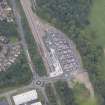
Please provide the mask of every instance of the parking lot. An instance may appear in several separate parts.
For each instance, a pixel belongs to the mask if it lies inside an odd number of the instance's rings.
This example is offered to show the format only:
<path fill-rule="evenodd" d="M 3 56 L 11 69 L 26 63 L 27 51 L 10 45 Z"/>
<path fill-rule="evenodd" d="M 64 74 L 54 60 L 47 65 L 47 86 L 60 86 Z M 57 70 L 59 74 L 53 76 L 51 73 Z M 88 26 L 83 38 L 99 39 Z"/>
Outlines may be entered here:
<path fill-rule="evenodd" d="M 47 58 L 49 63 L 50 69 L 51 67 L 50 76 L 53 77 L 58 76 L 66 72 L 70 72 L 71 74 L 79 70 L 80 68 L 80 64 L 76 55 L 74 51 L 73 45 L 72 41 L 69 40 L 62 34 L 61 33 L 50 30 L 49 29 L 46 33 L 45 37 L 43 38 L 44 40 L 45 45 L 48 51 L 48 55 Z M 52 74 L 54 75 L 51 75 Z"/>

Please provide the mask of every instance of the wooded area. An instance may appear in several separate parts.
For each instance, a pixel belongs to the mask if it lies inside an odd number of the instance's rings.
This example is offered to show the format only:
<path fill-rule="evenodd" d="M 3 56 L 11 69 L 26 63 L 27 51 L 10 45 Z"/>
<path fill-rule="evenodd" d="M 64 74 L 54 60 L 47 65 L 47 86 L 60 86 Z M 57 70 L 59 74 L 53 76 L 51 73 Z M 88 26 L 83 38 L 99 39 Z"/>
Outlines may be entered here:
<path fill-rule="evenodd" d="M 23 49 L 22 50 L 20 55 L 17 59 L 16 62 L 9 67 L 5 72 L 3 71 L 4 72 L 0 72 L 0 89 L 3 89 L 13 87 L 18 87 L 18 86 L 27 84 L 31 81 L 32 75 L 31 71 L 27 62 L 26 56 L 25 55 Z M 17 31 L 17 24 L 16 26 L 15 22 L 9 23 L 4 21 L 0 21 L 0 35 L 6 36 L 6 38 L 7 38 L 11 41 L 12 38 L 16 38 L 16 39 L 20 40 L 20 37 Z"/>
<path fill-rule="evenodd" d="M 67 82 L 61 81 L 59 81 L 55 83 L 55 87 L 58 94 L 61 102 L 62 104 L 63 105 L 77 105 L 75 102 L 75 101 L 72 89 L 69 88 Z"/>
<path fill-rule="evenodd" d="M 103 59 L 104 59 L 103 50 L 102 46 L 98 45 L 95 41 L 97 37 L 96 38 L 95 31 L 87 27 L 91 24 L 88 18 L 91 8 L 92 4 L 96 1 L 88 0 L 36 0 L 37 2 L 37 14 L 42 18 L 46 20 L 56 27 L 60 29 L 68 35 L 76 44 L 82 58 L 84 67 L 88 72 L 95 89 L 96 93 L 97 93 L 100 100 L 100 105 L 105 105 L 105 70 L 103 62 L 105 63 Z"/>
<path fill-rule="evenodd" d="M 27 84 L 31 81 L 32 77 L 32 74 L 28 64 L 27 65 L 27 61 L 25 55 L 23 53 L 22 51 L 22 53 L 19 57 L 15 64 L 14 64 L 9 68 L 8 69 L 6 72 L 0 72 L 0 89 L 5 88 L 14 87 L 22 85 L 26 85 Z"/>
<path fill-rule="evenodd" d="M 58 105 L 57 100 L 58 100 L 55 94 L 54 95 L 54 91 L 52 87 L 51 88 L 51 84 L 47 84 L 45 88 L 45 92 L 46 92 L 48 98 L 51 105 Z"/>
<path fill-rule="evenodd" d="M 4 21 L 0 21 L 0 34 L 6 36 L 10 41 L 14 38 L 18 40 L 20 39 L 20 38 L 17 31 L 16 27 L 17 27 L 15 23 L 14 22 L 12 23 L 8 23 Z"/>

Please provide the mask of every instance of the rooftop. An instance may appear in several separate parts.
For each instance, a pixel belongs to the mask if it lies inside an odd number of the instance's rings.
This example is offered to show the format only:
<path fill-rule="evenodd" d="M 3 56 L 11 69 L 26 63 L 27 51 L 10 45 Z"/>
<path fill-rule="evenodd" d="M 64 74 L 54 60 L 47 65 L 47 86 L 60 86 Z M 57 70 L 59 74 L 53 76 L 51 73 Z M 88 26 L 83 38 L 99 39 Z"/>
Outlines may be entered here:
<path fill-rule="evenodd" d="M 13 98 L 15 105 L 27 104 L 28 103 L 32 101 L 37 99 L 38 97 L 36 90 L 32 90 L 21 94 L 19 94 L 15 96 L 13 96 Z"/>

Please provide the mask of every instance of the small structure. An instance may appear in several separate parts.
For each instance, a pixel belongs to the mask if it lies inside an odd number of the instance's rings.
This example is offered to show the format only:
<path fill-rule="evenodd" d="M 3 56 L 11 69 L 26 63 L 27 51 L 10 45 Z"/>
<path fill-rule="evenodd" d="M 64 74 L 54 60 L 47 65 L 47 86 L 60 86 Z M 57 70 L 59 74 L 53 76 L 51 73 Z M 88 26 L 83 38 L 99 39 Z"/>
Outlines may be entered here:
<path fill-rule="evenodd" d="M 32 101 L 36 102 L 35 101 L 38 97 L 36 90 L 32 90 L 27 92 L 14 96 L 13 97 L 13 98 L 15 105 L 26 105 L 28 103 L 32 103 L 30 105 L 34 102 Z M 34 104 L 37 105 L 38 105 L 38 104 Z M 41 104 L 39 104 L 39 105 L 40 105 Z"/>

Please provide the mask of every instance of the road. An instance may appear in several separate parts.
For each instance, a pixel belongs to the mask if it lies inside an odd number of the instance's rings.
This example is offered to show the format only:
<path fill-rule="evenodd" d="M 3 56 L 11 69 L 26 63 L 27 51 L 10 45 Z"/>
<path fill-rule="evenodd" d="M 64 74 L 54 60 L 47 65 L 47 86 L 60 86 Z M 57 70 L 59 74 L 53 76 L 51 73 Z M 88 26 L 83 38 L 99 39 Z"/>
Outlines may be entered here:
<path fill-rule="evenodd" d="M 21 17 L 18 11 L 17 12 L 17 8 L 16 5 L 15 0 L 11 0 L 11 2 L 13 10 L 15 17 L 16 23 L 18 27 L 17 27 L 19 35 L 20 33 L 21 41 L 22 45 L 26 55 L 27 59 L 29 65 L 33 75 L 37 76 L 36 72 L 35 74 L 35 69 L 31 60 L 30 55 L 28 51 L 28 49 L 27 44 L 25 40 L 25 36 L 24 32 L 21 21 Z"/>

